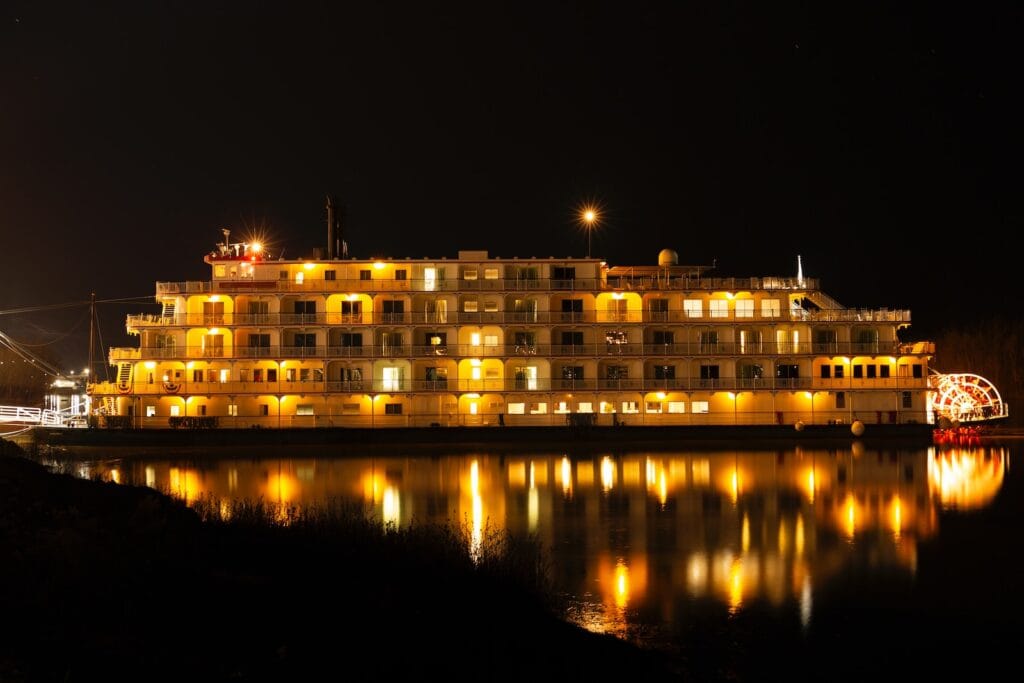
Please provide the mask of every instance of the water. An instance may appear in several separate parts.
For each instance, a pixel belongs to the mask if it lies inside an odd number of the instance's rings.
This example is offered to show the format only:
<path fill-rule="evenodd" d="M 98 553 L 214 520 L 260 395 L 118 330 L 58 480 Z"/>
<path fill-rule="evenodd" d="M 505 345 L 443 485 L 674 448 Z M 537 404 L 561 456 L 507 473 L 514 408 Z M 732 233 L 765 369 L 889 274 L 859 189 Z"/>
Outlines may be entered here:
<path fill-rule="evenodd" d="M 552 578 L 569 600 L 569 618 L 585 628 L 672 653 L 679 670 L 704 680 L 863 679 L 931 672 L 975 677 L 1002 665 L 1022 643 L 1019 528 L 1023 499 L 1019 474 L 1009 465 L 1020 456 L 1024 442 L 920 449 L 806 449 L 654 452 L 642 451 L 579 455 L 569 453 L 409 455 L 333 458 L 323 452 L 297 448 L 272 458 L 254 451 L 243 456 L 204 455 L 184 459 L 157 452 L 135 457 L 61 458 L 60 467 L 82 477 L 149 486 L 185 499 L 259 499 L 292 510 L 334 499 L 365 505 L 381 525 L 452 521 L 466 525 L 470 544 L 479 544 L 492 529 L 537 535 L 550 551 Z"/>

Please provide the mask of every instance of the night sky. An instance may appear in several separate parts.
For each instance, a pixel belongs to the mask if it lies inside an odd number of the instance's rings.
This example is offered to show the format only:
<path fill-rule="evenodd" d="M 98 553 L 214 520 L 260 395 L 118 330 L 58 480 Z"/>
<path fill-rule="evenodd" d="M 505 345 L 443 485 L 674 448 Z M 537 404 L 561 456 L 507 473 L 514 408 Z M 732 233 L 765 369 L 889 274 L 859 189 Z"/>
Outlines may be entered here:
<path fill-rule="evenodd" d="M 807 276 L 821 278 L 823 289 L 847 307 L 910 308 L 913 338 L 992 316 L 1018 296 L 1020 202 L 1022 9 L 1012 3 L 656 2 L 287 2 L 8 2 L 0 4 L 0 311 L 83 301 L 144 297 L 138 304 L 100 306 L 105 346 L 136 345 L 123 331 L 127 312 L 154 312 L 155 281 L 209 279 L 203 259 L 229 227 L 235 237 L 259 228 L 286 258 L 304 257 L 326 242 L 324 199 L 330 193 L 346 210 L 344 234 L 352 257 L 454 257 L 459 249 L 487 249 L 492 256 L 585 256 L 586 237 L 576 224 L 576 206 L 593 201 L 604 209 L 591 252 L 614 265 L 655 264 L 660 248 L 676 249 L 682 263 L 711 265 L 720 276 L 795 276 L 798 253 Z M 86 360 L 88 327 L 85 307 L 0 316 L 0 332 L 62 350 L 70 368 Z"/>

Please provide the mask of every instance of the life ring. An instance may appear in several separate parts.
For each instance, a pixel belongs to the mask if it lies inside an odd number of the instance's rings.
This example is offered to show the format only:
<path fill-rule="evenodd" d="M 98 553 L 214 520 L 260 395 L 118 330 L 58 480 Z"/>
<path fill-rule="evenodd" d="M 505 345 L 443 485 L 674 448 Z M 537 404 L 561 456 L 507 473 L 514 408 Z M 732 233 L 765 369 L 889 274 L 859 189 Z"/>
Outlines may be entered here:
<path fill-rule="evenodd" d="M 170 382 L 165 382 L 164 385 L 165 390 L 167 393 L 176 394 L 179 390 L 181 386 L 180 383 Z"/>
<path fill-rule="evenodd" d="M 122 394 L 127 394 L 131 392 L 131 385 L 124 383 L 119 383 L 117 386 L 118 392 Z"/>

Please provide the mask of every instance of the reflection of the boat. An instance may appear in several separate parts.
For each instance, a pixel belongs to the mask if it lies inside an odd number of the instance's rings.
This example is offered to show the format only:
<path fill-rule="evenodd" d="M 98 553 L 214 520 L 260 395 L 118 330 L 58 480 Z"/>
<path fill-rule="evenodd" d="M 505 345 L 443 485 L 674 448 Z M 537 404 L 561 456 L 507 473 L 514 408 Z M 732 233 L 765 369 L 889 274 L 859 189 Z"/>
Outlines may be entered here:
<path fill-rule="evenodd" d="M 1001 484 L 1007 455 L 1001 448 L 903 450 L 795 450 L 691 454 L 635 453 L 574 459 L 559 454 L 519 456 L 467 455 L 436 457 L 330 459 L 212 460 L 193 467 L 166 461 L 126 462 L 78 474 L 153 487 L 192 502 L 201 498 L 257 500 L 294 509 L 331 500 L 362 504 L 384 524 L 450 521 L 465 525 L 470 543 L 478 546 L 488 529 L 536 534 L 551 551 L 556 580 L 581 598 L 578 620 L 592 630 L 625 634 L 631 615 L 642 609 L 659 611 L 669 620 L 679 598 L 711 598 L 735 611 L 754 598 L 777 604 L 795 600 L 805 620 L 811 613 L 812 590 L 838 571 L 854 567 L 871 572 L 885 567 L 915 572 L 917 542 L 937 532 L 937 505 L 977 506 L 989 503 Z"/>

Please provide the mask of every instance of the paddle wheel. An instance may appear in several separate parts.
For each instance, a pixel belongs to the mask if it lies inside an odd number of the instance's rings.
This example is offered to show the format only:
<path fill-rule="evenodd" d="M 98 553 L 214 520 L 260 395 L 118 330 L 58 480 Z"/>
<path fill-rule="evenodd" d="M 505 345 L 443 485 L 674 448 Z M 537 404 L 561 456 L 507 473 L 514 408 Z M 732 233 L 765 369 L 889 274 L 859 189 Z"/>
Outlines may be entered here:
<path fill-rule="evenodd" d="M 1008 407 L 993 384 L 979 375 L 969 373 L 935 374 L 931 375 L 930 382 L 932 390 L 932 409 L 938 424 L 952 425 L 990 422 L 1003 419 L 1008 416 Z"/>

